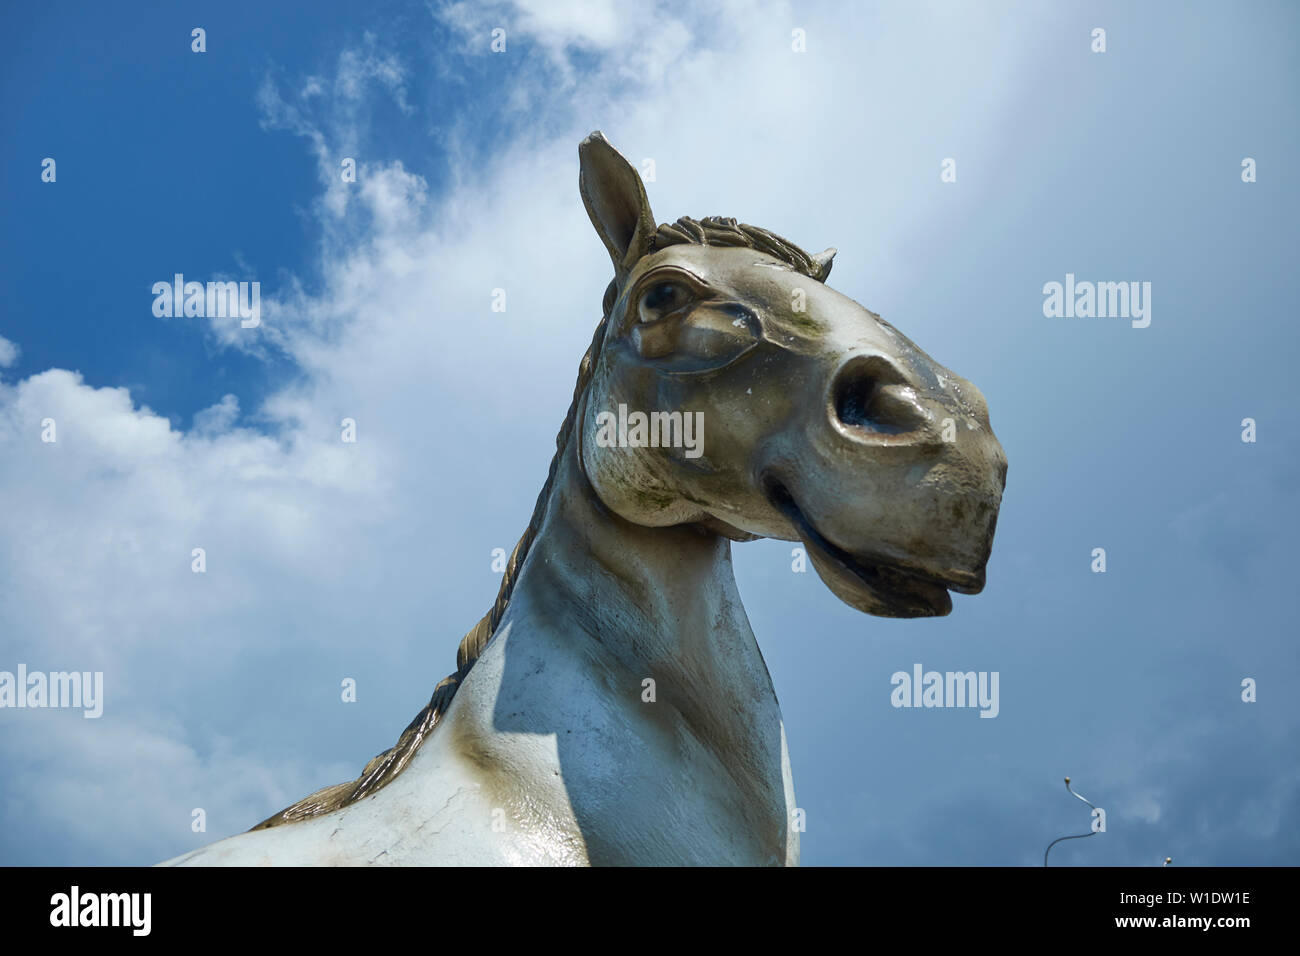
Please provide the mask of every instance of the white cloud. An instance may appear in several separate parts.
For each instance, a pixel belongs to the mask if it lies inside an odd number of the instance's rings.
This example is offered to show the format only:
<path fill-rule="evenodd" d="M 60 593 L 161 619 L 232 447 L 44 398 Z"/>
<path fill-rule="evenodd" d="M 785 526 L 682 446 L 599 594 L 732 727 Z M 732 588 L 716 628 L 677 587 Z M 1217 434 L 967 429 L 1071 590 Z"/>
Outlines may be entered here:
<path fill-rule="evenodd" d="M 494 30 L 505 30 L 506 47 L 503 56 L 524 43 L 536 46 L 561 87 L 567 91 L 579 84 L 600 89 L 617 80 L 630 81 L 642 89 L 658 87 L 666 70 L 673 69 L 695 36 L 704 45 L 716 40 L 716 33 L 747 17 L 768 18 L 786 17 L 784 3 L 727 3 L 720 5 L 685 5 L 654 2 L 625 4 L 614 0 L 591 0 L 587 2 L 552 2 L 548 0 L 500 0 L 484 3 L 462 1 L 442 5 L 437 11 L 438 18 L 461 35 L 464 52 L 481 55 L 490 51 Z M 539 99 L 537 90 L 520 83 L 512 90 L 518 109 L 527 109 Z M 575 55 L 598 56 L 596 76 L 580 71 L 574 61 Z"/>
<path fill-rule="evenodd" d="M 15 364 L 20 353 L 20 349 L 16 344 L 0 335 L 0 368 L 8 368 Z"/>
<path fill-rule="evenodd" d="M 237 419 L 239 414 L 239 405 L 237 397 L 232 394 L 225 394 L 220 402 L 197 413 L 194 418 L 193 433 L 200 435 L 213 435 L 228 431 Z"/>
<path fill-rule="evenodd" d="M 1126 810 L 1129 816 L 1148 824 L 1155 824 L 1160 821 L 1162 813 L 1161 803 L 1152 792 L 1140 792 L 1132 796 Z"/>

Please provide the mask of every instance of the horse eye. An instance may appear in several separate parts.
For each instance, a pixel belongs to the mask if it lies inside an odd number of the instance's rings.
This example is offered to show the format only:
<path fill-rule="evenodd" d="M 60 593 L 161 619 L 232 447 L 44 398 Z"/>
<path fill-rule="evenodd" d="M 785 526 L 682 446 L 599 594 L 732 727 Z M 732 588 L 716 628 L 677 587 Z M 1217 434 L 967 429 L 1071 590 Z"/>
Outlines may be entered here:
<path fill-rule="evenodd" d="M 640 323 L 652 322 L 682 307 L 688 301 L 689 295 L 686 289 L 680 284 L 671 282 L 662 282 L 653 286 L 643 294 L 638 305 L 638 315 Z"/>

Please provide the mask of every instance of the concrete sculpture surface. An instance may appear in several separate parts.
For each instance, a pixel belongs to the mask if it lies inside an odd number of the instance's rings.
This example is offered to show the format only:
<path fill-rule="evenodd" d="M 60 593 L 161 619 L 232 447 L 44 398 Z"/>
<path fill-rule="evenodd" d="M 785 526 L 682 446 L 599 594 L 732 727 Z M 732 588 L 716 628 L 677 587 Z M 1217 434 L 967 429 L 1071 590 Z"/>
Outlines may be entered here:
<path fill-rule="evenodd" d="M 393 748 L 371 760 L 358 779 L 314 793 L 248 831 L 167 861 L 177 865 L 488 864 L 795 864 L 800 854 L 794 792 L 780 708 L 733 577 L 730 542 L 766 537 L 799 542 L 832 593 L 859 611 L 886 617 L 936 616 L 951 611 L 950 590 L 973 595 L 983 588 L 1007 466 L 979 390 L 937 363 L 880 317 L 826 285 L 834 249 L 813 256 L 766 230 L 715 217 L 656 226 L 640 175 L 598 132 L 580 144 L 580 193 L 615 269 L 532 520 L 512 554 L 495 605 L 460 644 L 456 672 L 443 680 Z"/>

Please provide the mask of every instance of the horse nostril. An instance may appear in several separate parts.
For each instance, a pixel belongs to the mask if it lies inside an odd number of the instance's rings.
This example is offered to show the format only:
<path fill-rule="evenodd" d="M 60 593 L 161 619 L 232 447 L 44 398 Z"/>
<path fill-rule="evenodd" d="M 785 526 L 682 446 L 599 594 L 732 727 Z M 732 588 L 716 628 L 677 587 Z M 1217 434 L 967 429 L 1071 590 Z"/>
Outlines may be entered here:
<path fill-rule="evenodd" d="M 872 405 L 879 392 L 879 382 L 869 375 L 859 375 L 841 381 L 836 390 L 834 402 L 835 412 L 840 421 L 847 425 L 870 427 L 872 420 Z"/>
<path fill-rule="evenodd" d="M 878 356 L 869 356 L 854 361 L 844 367 L 837 377 L 832 400 L 835 415 L 844 425 L 870 432 L 889 434 L 898 434 L 913 430 L 924 422 L 925 417 L 903 375 L 893 364 Z"/>

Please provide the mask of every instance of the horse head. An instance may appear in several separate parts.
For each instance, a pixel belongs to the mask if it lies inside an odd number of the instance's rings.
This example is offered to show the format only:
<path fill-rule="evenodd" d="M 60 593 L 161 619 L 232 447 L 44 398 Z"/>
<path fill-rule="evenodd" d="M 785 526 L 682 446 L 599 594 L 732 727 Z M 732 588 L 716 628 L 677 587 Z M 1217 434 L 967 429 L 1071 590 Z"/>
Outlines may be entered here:
<path fill-rule="evenodd" d="M 697 523 L 736 540 L 766 537 L 802 542 L 822 580 L 846 603 L 870 614 L 899 617 L 946 615 L 951 609 L 950 590 L 974 595 L 983 588 L 1007 466 L 979 389 L 935 361 L 881 317 L 825 285 L 835 250 L 811 256 L 767 231 L 716 217 L 656 227 L 640 175 L 600 134 L 595 132 L 580 145 L 580 189 L 589 214 L 614 263 L 615 277 L 606 294 L 606 318 L 580 421 L 583 470 L 605 506 L 629 522 L 652 527 Z M 610 440 L 610 430 L 639 412 L 644 440 Z"/>

